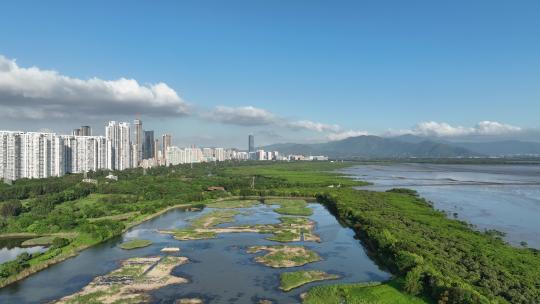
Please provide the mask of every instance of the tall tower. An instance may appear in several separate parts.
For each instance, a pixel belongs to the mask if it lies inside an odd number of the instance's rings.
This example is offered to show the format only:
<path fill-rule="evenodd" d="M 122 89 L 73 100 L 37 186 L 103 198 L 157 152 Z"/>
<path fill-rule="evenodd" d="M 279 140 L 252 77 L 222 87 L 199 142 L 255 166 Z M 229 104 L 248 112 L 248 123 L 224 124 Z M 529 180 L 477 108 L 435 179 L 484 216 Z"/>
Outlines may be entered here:
<path fill-rule="evenodd" d="M 254 135 L 251 135 L 251 133 L 248 137 L 248 152 L 255 152 Z"/>
<path fill-rule="evenodd" d="M 154 152 L 154 133 L 153 129 L 148 131 L 144 131 L 144 142 L 143 155 L 143 159 L 150 159 L 155 157 Z"/>
<path fill-rule="evenodd" d="M 108 146 L 107 157 L 108 169 L 115 170 L 123 170 L 131 167 L 131 160 L 132 156 L 130 142 L 130 124 L 126 122 L 122 122 L 110 121 L 106 127 L 106 138 Z"/>
<path fill-rule="evenodd" d="M 162 137 L 162 154 L 165 161 L 166 161 L 166 157 L 167 149 L 168 147 L 172 146 L 172 136 L 169 134 L 164 134 Z"/>
<path fill-rule="evenodd" d="M 133 155 L 137 158 L 135 159 L 134 160 L 134 164 L 138 166 L 139 162 L 143 159 L 143 127 L 142 120 L 138 119 L 134 119 L 134 137 L 135 135 L 134 143 L 136 151 Z"/>
<path fill-rule="evenodd" d="M 158 157 L 159 151 L 159 139 L 156 138 L 154 141 L 154 151 L 153 155 L 154 153 L 154 158 L 156 162 L 156 163 L 160 161 Z"/>

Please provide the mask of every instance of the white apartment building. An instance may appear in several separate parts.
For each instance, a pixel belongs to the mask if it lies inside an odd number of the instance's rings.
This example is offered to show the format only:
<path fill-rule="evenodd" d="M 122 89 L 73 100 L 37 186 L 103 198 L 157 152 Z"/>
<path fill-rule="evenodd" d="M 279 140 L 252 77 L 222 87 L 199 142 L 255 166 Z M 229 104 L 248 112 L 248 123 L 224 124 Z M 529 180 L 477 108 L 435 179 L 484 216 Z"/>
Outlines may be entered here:
<path fill-rule="evenodd" d="M 216 161 L 224 161 L 225 159 L 225 150 L 222 148 L 215 148 L 214 151 L 214 156 Z"/>
<path fill-rule="evenodd" d="M 63 139 L 64 152 L 65 172 L 74 173 L 79 173 L 91 171 L 96 171 L 102 169 L 107 169 L 107 142 L 105 137 L 101 136 L 75 136 L 63 135 L 59 137 Z"/>
<path fill-rule="evenodd" d="M 130 124 L 126 122 L 122 122 L 110 121 L 105 129 L 107 144 L 107 168 L 111 170 L 124 170 L 132 167 L 132 149 L 130 137 Z"/>
<path fill-rule="evenodd" d="M 64 174 L 63 165 L 62 149 L 63 141 L 53 133 L 25 132 L 0 131 L 0 177 L 10 180 L 15 180 L 21 178 L 44 178 L 54 176 L 60 176 Z"/>

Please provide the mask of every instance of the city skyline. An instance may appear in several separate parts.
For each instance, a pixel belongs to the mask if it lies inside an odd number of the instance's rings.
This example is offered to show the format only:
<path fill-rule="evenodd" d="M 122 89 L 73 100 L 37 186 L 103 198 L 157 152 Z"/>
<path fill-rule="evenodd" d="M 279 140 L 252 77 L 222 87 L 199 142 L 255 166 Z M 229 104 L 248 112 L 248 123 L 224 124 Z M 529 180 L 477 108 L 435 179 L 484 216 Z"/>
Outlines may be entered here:
<path fill-rule="evenodd" d="M 536 56 L 540 51 L 538 36 L 539 21 L 535 14 L 540 4 L 526 0 L 520 7 L 497 1 L 457 2 L 440 9 L 428 2 L 409 6 L 400 4 L 390 8 L 382 4 L 349 2 L 343 7 L 321 2 L 299 2 L 282 5 L 232 1 L 230 5 L 164 2 L 157 6 L 141 3 L 130 5 L 110 4 L 110 11 L 103 12 L 99 3 L 86 3 L 74 11 L 60 1 L 52 5 L 22 1 L 4 4 L 6 11 L 14 12 L 0 19 L 0 35 L 4 38 L 0 53 L 0 129 L 35 131 L 44 129 L 69 135 L 74 125 L 89 125 L 100 136 L 104 120 L 132 120 L 137 114 L 159 134 L 170 133 L 182 145 L 242 146 L 245 139 L 238 134 L 254 133 L 261 145 L 282 142 L 321 142 L 365 134 L 380 135 L 412 134 L 452 139 L 470 137 L 540 141 L 540 127 L 535 113 L 540 112 L 538 83 L 540 67 Z M 143 25 L 136 21 L 148 11 L 153 11 L 161 17 Z M 32 20 L 32 25 L 11 26 L 21 14 Z M 146 46 L 143 35 L 160 48 Z M 66 28 L 76 28 L 78 35 L 72 35 Z M 45 29 L 55 30 L 55 36 L 47 35 Z M 120 16 L 114 12 L 121 9 L 126 13 Z M 274 18 L 284 20 L 277 27 Z M 101 21 L 97 26 L 94 21 L 98 16 Z M 42 37 L 52 39 L 45 44 Z"/>
<path fill-rule="evenodd" d="M 7 183 L 22 178 L 37 178 L 60 177 L 68 173 L 83 173 L 102 170 L 123 170 L 140 167 L 146 168 L 190 163 L 211 162 L 233 160 L 304 160 L 304 155 L 295 155 L 283 156 L 277 151 L 265 151 L 254 146 L 254 138 L 252 134 L 248 135 L 248 145 L 246 149 L 215 147 L 198 147 L 194 145 L 181 148 L 173 144 L 173 136 L 169 134 L 163 134 L 160 141 L 154 138 L 154 130 L 143 130 L 143 121 L 138 117 L 133 122 L 109 121 L 105 127 L 105 136 L 92 135 L 92 130 L 88 125 L 73 129 L 72 134 L 59 134 L 52 132 L 30 132 L 7 130 L 0 130 L 0 179 Z M 317 156 L 314 160 L 320 160 Z"/>

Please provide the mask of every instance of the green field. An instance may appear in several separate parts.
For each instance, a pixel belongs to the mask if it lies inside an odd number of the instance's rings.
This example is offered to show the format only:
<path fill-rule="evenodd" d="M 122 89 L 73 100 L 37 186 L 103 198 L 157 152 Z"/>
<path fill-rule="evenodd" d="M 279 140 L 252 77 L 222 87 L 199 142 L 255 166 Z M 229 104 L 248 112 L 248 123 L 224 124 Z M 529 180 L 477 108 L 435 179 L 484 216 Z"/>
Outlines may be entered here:
<path fill-rule="evenodd" d="M 140 248 L 146 247 L 151 245 L 152 243 L 151 241 L 147 240 L 135 239 L 137 240 L 131 240 L 123 243 L 119 245 L 119 247 L 126 250 L 130 250 Z"/>
<path fill-rule="evenodd" d="M 294 199 L 271 199 L 265 201 L 266 204 L 273 205 L 279 205 L 279 208 L 274 209 L 274 211 L 280 214 L 286 215 L 305 216 L 309 216 L 313 214 L 313 210 L 307 207 L 307 202 L 304 200 Z"/>
<path fill-rule="evenodd" d="M 361 283 L 357 284 L 348 284 L 332 285 L 318 286 L 313 288 L 308 292 L 303 301 L 304 304 L 340 304 L 344 303 L 351 304 L 423 304 L 430 303 L 419 298 L 405 294 L 392 284 L 370 283 L 366 284 Z"/>

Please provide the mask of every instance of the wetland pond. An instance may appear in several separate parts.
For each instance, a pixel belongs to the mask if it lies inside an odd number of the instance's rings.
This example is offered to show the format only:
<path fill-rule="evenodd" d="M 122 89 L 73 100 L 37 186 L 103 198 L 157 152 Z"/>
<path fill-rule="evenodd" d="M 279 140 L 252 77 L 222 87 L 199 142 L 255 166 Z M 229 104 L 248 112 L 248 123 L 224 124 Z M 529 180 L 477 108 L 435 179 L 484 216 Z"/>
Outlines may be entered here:
<path fill-rule="evenodd" d="M 351 229 L 341 226 L 333 215 L 328 212 L 325 207 L 317 203 L 311 203 L 307 205 L 314 213 L 306 218 L 313 222 L 312 233 L 320 238 L 320 242 L 309 240 L 304 229 L 300 241 L 283 243 L 267 240 L 272 234 L 252 232 L 218 233 L 216 238 L 182 241 L 174 239 L 173 235 L 160 233 L 161 230 L 173 230 L 189 227 L 193 220 L 217 210 L 212 208 L 190 212 L 175 209 L 130 229 L 121 236 L 81 252 L 78 256 L 50 267 L 19 282 L 0 289 L 0 303 L 48 303 L 79 292 L 87 285 L 121 267 L 122 260 L 145 257 L 166 256 L 160 250 L 165 247 L 179 247 L 181 251 L 172 255 L 186 257 L 190 260 L 172 269 L 171 275 L 187 279 L 185 283 L 166 284 L 147 293 L 147 301 L 154 303 L 173 303 L 180 299 L 196 298 L 202 299 L 204 303 L 258 303 L 262 300 L 269 300 L 275 303 L 300 303 L 300 294 L 317 285 L 375 281 L 383 281 L 389 279 L 390 275 L 378 267 L 369 257 L 359 241 L 354 238 L 354 233 Z M 275 245 L 302 246 L 319 255 L 320 260 L 289 268 L 272 268 L 257 262 L 257 258 L 264 256 L 265 252 L 249 253 L 249 248 L 253 246 L 277 246 Z M 267 224 L 280 225 L 282 215 L 275 212 L 277 205 L 257 204 L 246 208 L 237 208 L 238 213 L 233 216 L 234 222 L 220 223 L 213 228 L 219 228 Z M 338 275 L 339 279 L 313 282 L 285 292 L 280 289 L 280 273 L 304 270 L 324 271 L 332 275 Z M 130 250 L 123 250 L 118 246 L 123 242 L 135 239 L 151 240 L 152 244 L 147 247 Z"/>
<path fill-rule="evenodd" d="M 30 238 L 9 237 L 11 238 L 4 238 L 0 239 L 0 264 L 8 261 L 15 260 L 17 256 L 25 252 L 30 254 L 40 252 L 45 252 L 48 248 L 45 246 L 23 246 L 22 243 Z"/>

